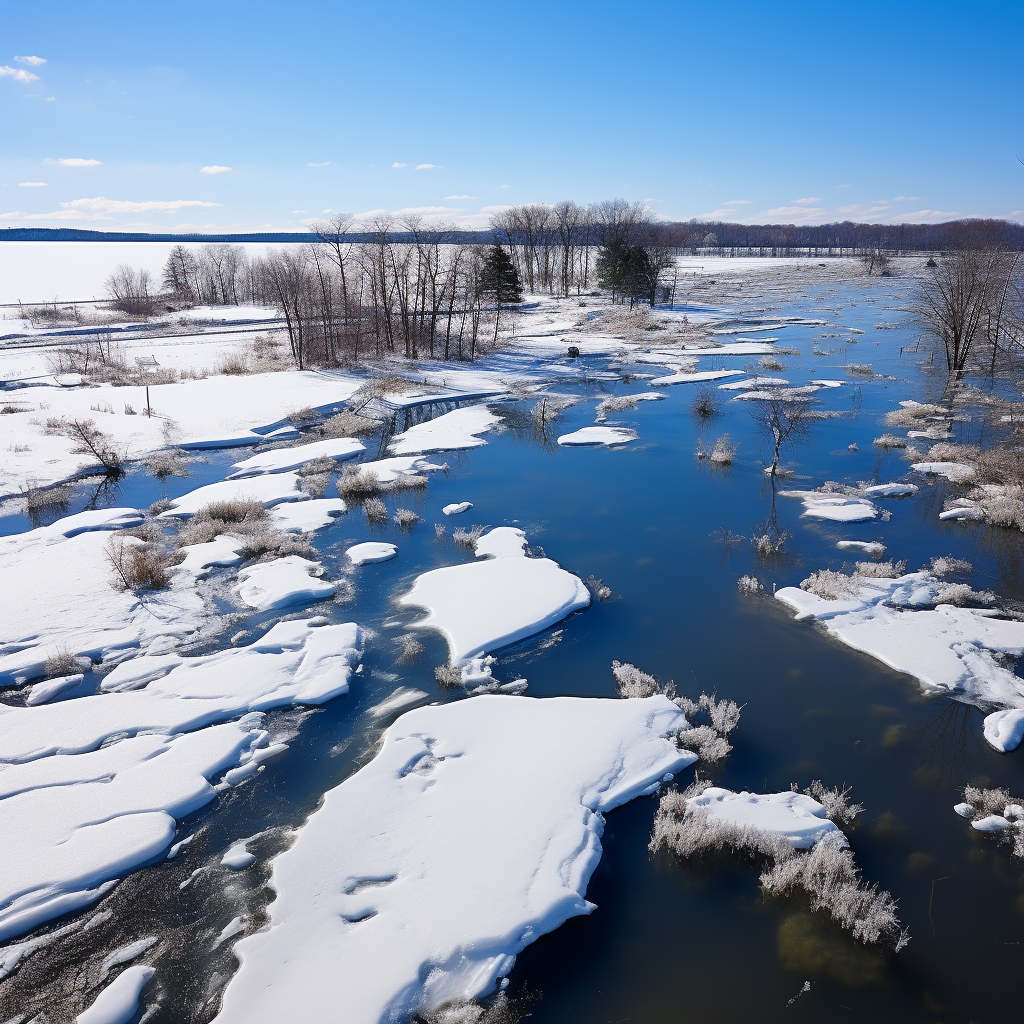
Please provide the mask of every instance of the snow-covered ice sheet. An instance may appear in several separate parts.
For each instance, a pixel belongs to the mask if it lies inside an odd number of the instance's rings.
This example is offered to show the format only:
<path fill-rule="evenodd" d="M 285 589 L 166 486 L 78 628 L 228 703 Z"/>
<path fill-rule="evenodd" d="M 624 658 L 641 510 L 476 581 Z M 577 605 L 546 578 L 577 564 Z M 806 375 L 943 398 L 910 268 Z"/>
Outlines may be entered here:
<path fill-rule="evenodd" d="M 420 476 L 424 473 L 447 469 L 447 464 L 439 465 L 431 462 L 420 456 L 395 456 L 361 463 L 357 466 L 359 470 L 372 472 L 381 483 L 391 483 L 403 476 Z"/>
<path fill-rule="evenodd" d="M 741 391 L 770 387 L 781 387 L 789 385 L 790 381 L 781 378 L 765 377 L 756 376 L 748 379 L 717 385 L 720 390 Z"/>
<path fill-rule="evenodd" d="M 126 969 L 116 979 L 103 989 L 91 1006 L 76 1018 L 76 1024 L 128 1024 L 137 1013 L 142 990 L 155 973 L 155 969 L 147 965 L 136 965 Z"/>
<path fill-rule="evenodd" d="M 322 564 L 296 555 L 289 555 L 243 568 L 239 573 L 235 589 L 244 603 L 260 611 L 276 610 L 295 604 L 325 599 L 334 594 L 334 584 L 318 578 L 324 571 Z"/>
<path fill-rule="evenodd" d="M 349 547 L 345 552 L 352 565 L 362 565 L 390 560 L 396 556 L 398 550 L 396 544 L 385 542 L 364 542 Z"/>
<path fill-rule="evenodd" d="M 354 438 L 341 437 L 312 442 L 308 444 L 266 450 L 234 464 L 233 469 L 236 471 L 229 475 L 228 479 L 268 473 L 277 473 L 293 469 L 320 458 L 330 458 L 336 461 L 342 461 L 353 457 L 365 450 L 364 445 Z"/>
<path fill-rule="evenodd" d="M 560 697 L 548 699 L 487 695 L 407 712 L 390 727 L 375 759 L 331 792 L 300 832 L 294 845 L 274 861 L 269 928 L 241 940 L 234 948 L 242 966 L 227 987 L 216 1024 L 252 1024 L 253 1020 L 333 1019 L 342 1005 L 346 1024 L 373 1024 L 402 1020 L 453 999 L 472 999 L 492 992 L 524 947 L 570 918 L 594 910 L 583 894 L 600 857 L 603 813 L 646 791 L 694 760 L 668 737 L 686 725 L 681 712 L 663 695 L 634 701 Z"/>
<path fill-rule="evenodd" d="M 916 677 L 926 689 L 941 691 L 968 703 L 1024 710 L 1024 682 L 996 659 L 998 655 L 1020 656 L 1024 651 L 1024 622 L 997 618 L 990 611 L 943 604 L 930 608 L 942 584 L 927 572 L 914 572 L 894 579 L 870 578 L 862 580 L 855 595 L 832 602 L 792 586 L 778 590 L 775 596 L 797 612 L 797 619 L 815 618 L 836 638 L 900 671 Z M 989 732 L 1007 737 L 1012 730 L 997 719 Z M 1011 749 L 1002 740 L 997 749 Z"/>
<path fill-rule="evenodd" d="M 209 542 L 181 547 L 179 551 L 185 554 L 185 559 L 175 567 L 175 572 L 189 573 L 198 578 L 206 577 L 213 568 L 235 565 L 242 561 L 245 542 L 239 538 L 226 535 L 219 535 Z"/>
<path fill-rule="evenodd" d="M 722 788 L 713 787 L 686 801 L 688 808 L 742 826 L 747 825 L 782 837 L 796 849 L 808 849 L 825 836 L 843 846 L 848 845 L 842 831 L 826 816 L 825 808 L 809 796 L 795 792 L 756 794 L 744 791 L 738 793 Z"/>
<path fill-rule="evenodd" d="M 801 518 L 813 518 L 844 523 L 852 523 L 869 521 L 878 517 L 880 511 L 868 499 L 827 492 L 788 490 L 779 492 L 780 496 L 800 498 L 806 510 L 801 514 Z"/>
<path fill-rule="evenodd" d="M 447 516 L 463 513 L 473 507 L 473 503 L 464 500 L 464 502 L 452 503 L 447 505 L 442 508 L 442 512 Z"/>
<path fill-rule="evenodd" d="M 243 501 L 257 501 L 268 508 L 283 502 L 308 500 L 310 495 L 298 489 L 300 479 L 296 473 L 282 472 L 241 479 L 220 481 L 197 488 L 171 500 L 172 507 L 162 514 L 161 518 L 182 518 L 193 515 L 202 508 L 212 503 Z"/>
<path fill-rule="evenodd" d="M 626 428 L 599 426 L 583 427 L 575 432 L 558 436 L 557 444 L 564 446 L 618 446 L 637 439 L 639 435 L 633 430 Z"/>
<path fill-rule="evenodd" d="M 837 548 L 843 550 L 848 550 L 861 551 L 874 557 L 883 555 L 886 550 L 886 546 L 880 542 L 852 540 L 841 540 L 836 543 Z"/>
<path fill-rule="evenodd" d="M 974 467 L 968 464 L 951 461 L 917 462 L 911 465 L 911 469 L 929 475 L 940 475 L 954 483 L 961 483 L 973 479 L 975 472 Z"/>
<path fill-rule="evenodd" d="M 476 541 L 477 561 L 432 570 L 418 577 L 410 591 L 398 600 L 401 606 L 428 608 L 428 615 L 414 624 L 414 628 L 438 630 L 447 638 L 452 664 L 460 665 L 474 657 L 539 632 L 591 603 L 588 589 L 579 578 L 560 568 L 552 559 L 525 557 L 526 535 L 519 529 L 499 526 Z"/>
<path fill-rule="evenodd" d="M 312 532 L 331 525 L 339 515 L 347 511 L 346 503 L 341 498 L 321 498 L 292 502 L 284 502 L 270 508 L 270 520 L 274 527 L 285 532 Z"/>
<path fill-rule="evenodd" d="M 867 497 L 896 497 L 909 496 L 917 494 L 919 490 L 918 486 L 913 484 L 890 483 L 886 484 L 875 485 L 864 488 L 863 493 Z"/>
<path fill-rule="evenodd" d="M 406 455 L 472 448 L 487 443 L 478 435 L 494 429 L 502 420 L 489 410 L 485 404 L 455 410 L 428 421 L 417 424 L 394 437 L 388 449 L 396 455 Z"/>
<path fill-rule="evenodd" d="M 716 380 L 731 376 L 742 375 L 745 371 L 737 370 L 704 371 L 696 372 L 689 372 L 684 370 L 673 374 L 656 378 L 649 381 L 649 385 L 658 387 L 679 384 L 698 383 Z"/>

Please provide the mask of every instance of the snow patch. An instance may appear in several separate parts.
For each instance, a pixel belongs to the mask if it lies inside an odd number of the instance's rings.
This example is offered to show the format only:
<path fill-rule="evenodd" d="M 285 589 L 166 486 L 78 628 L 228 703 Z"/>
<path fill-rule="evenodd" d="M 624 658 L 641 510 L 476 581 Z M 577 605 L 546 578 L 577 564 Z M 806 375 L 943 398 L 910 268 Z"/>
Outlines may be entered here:
<path fill-rule="evenodd" d="M 346 554 L 352 565 L 362 565 L 390 560 L 397 555 L 397 546 L 391 543 L 383 542 L 365 542 L 348 547 Z"/>

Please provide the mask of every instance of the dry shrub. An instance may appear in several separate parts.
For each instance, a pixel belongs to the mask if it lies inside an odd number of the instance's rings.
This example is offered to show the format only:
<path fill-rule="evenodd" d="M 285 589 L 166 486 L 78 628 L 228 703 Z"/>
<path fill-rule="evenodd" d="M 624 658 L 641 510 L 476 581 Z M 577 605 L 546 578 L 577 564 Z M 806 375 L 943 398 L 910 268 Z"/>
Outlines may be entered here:
<path fill-rule="evenodd" d="M 314 556 L 315 552 L 308 537 L 280 531 L 273 526 L 268 512 L 259 501 L 240 499 L 212 503 L 200 509 L 179 531 L 177 538 L 178 546 L 206 543 L 221 535 L 231 535 L 243 539 L 242 555 L 247 558 L 281 557 L 292 554 L 308 557 Z"/>
<path fill-rule="evenodd" d="M 359 436 L 374 432 L 381 425 L 378 420 L 345 410 L 341 410 L 327 419 L 319 426 L 318 433 L 323 438 L 331 438 Z"/>
<path fill-rule="evenodd" d="M 723 466 L 731 465 L 738 445 L 731 443 L 729 434 L 724 434 L 709 447 L 702 440 L 698 440 L 698 444 L 695 453 L 698 460 L 706 461 L 712 465 Z"/>
<path fill-rule="evenodd" d="M 898 561 L 891 560 L 884 562 L 857 562 L 855 575 L 864 578 L 896 578 L 905 574 L 907 565 L 906 560 Z"/>
<path fill-rule="evenodd" d="M 777 371 L 781 371 L 785 369 L 784 365 L 773 355 L 764 355 L 760 361 L 760 365 L 764 370 Z"/>
<path fill-rule="evenodd" d="M 619 696 L 626 699 L 635 698 L 644 698 L 663 693 L 670 697 L 675 697 L 675 686 L 673 682 L 662 685 L 655 677 L 640 670 L 634 665 L 613 660 L 611 666 L 614 675 Z"/>
<path fill-rule="evenodd" d="M 756 577 L 749 575 L 744 575 L 737 580 L 737 586 L 740 592 L 749 595 L 756 595 L 762 593 L 764 588 L 760 581 Z"/>
<path fill-rule="evenodd" d="M 224 375 L 246 375 L 255 372 L 248 359 L 244 353 L 238 352 L 227 354 L 221 358 L 216 367 L 215 372 Z"/>
<path fill-rule="evenodd" d="M 858 582 L 856 578 L 835 571 L 824 569 L 813 573 L 799 584 L 800 588 L 825 600 L 833 601 L 856 596 L 858 589 Z"/>
<path fill-rule="evenodd" d="M 705 386 L 698 389 L 691 403 L 690 410 L 692 416 L 703 422 L 718 416 L 721 412 L 722 406 L 721 400 L 716 390 Z"/>
<path fill-rule="evenodd" d="M 463 685 L 461 668 L 448 664 L 445 665 L 437 666 L 434 671 L 435 680 L 439 686 L 447 688 L 457 688 Z"/>
<path fill-rule="evenodd" d="M 58 421 L 59 425 L 54 432 L 61 434 L 73 442 L 72 452 L 77 454 L 92 455 L 108 475 L 117 476 L 122 474 L 125 454 L 116 446 L 108 435 L 96 428 L 94 420 L 71 419 Z M 53 418 L 47 421 L 48 429 Z"/>
<path fill-rule="evenodd" d="M 320 474 L 304 475 L 301 482 L 301 486 L 304 491 L 315 498 L 322 497 L 325 492 L 330 480 L 329 474 Z"/>
<path fill-rule="evenodd" d="M 383 492 L 388 488 L 381 482 L 375 471 L 354 465 L 347 465 L 339 476 L 336 484 L 339 496 L 347 500 L 357 501 Z"/>
<path fill-rule="evenodd" d="M 452 533 L 452 539 L 456 545 L 464 547 L 473 548 L 485 531 L 487 527 L 479 525 L 475 525 L 470 529 L 459 527 L 455 528 Z"/>
<path fill-rule="evenodd" d="M 535 423 L 542 424 L 554 420 L 570 407 L 576 404 L 580 399 L 574 396 L 554 395 L 542 396 L 534 405 L 531 410 L 531 417 Z M 604 416 L 601 411 L 604 401 L 597 408 L 598 418 L 603 420 Z M 605 401 L 615 401 L 612 399 L 606 399 Z"/>
<path fill-rule="evenodd" d="M 172 451 L 159 451 L 151 454 L 146 460 L 147 469 L 152 475 L 162 479 L 169 477 L 188 477 L 189 473 L 186 462 L 180 452 Z"/>
<path fill-rule="evenodd" d="M 0 415 L 4 415 L 15 414 L 29 411 L 28 407 L 24 407 L 8 404 L 4 404 L 0 409 Z"/>
<path fill-rule="evenodd" d="M 937 589 L 934 598 L 934 604 L 938 605 L 945 604 L 962 607 L 967 606 L 980 605 L 989 606 L 995 603 L 997 597 L 990 591 L 976 591 L 966 583 L 948 583 Z"/>
<path fill-rule="evenodd" d="M 402 528 L 409 528 L 422 519 L 412 510 L 401 508 L 397 508 L 393 518 L 394 522 Z"/>
<path fill-rule="evenodd" d="M 967 561 L 950 556 L 932 557 L 930 564 L 930 573 L 939 578 L 952 574 L 956 575 L 970 573 L 974 567 Z"/>
<path fill-rule="evenodd" d="M 1024 449 L 1016 447 L 996 447 L 979 452 L 973 460 L 975 467 L 975 477 L 979 484 L 992 484 L 1024 487 Z"/>
<path fill-rule="evenodd" d="M 415 662 L 424 649 L 423 645 L 416 637 L 409 635 L 403 635 L 394 641 L 402 648 L 401 655 L 399 659 L 399 664 L 409 664 Z"/>
<path fill-rule="evenodd" d="M 62 512 L 66 510 L 73 496 L 71 488 L 65 485 L 60 485 L 52 487 L 40 487 L 30 484 L 21 488 L 26 501 L 26 509 L 31 516 L 49 512 Z"/>
<path fill-rule="evenodd" d="M 363 506 L 366 517 L 369 522 L 387 523 L 388 518 L 388 511 L 386 505 L 379 498 L 371 497 L 366 499 Z"/>
<path fill-rule="evenodd" d="M 59 678 L 79 673 L 82 669 L 76 656 L 69 651 L 65 646 L 48 656 L 44 664 L 43 675 L 45 679 Z"/>
<path fill-rule="evenodd" d="M 322 417 L 320 413 L 311 407 L 307 406 L 288 414 L 286 418 L 292 425 L 299 429 L 311 426 L 321 421 Z"/>
<path fill-rule="evenodd" d="M 878 447 L 887 449 L 900 448 L 906 448 L 908 445 L 907 439 L 893 434 L 884 434 L 874 439 L 873 444 Z"/>
<path fill-rule="evenodd" d="M 107 546 L 106 553 L 114 573 L 114 584 L 118 589 L 136 591 L 134 592 L 164 589 L 171 583 L 168 568 L 169 562 L 166 556 L 152 547 L 143 543 L 128 544 L 124 537 L 113 536 Z"/>

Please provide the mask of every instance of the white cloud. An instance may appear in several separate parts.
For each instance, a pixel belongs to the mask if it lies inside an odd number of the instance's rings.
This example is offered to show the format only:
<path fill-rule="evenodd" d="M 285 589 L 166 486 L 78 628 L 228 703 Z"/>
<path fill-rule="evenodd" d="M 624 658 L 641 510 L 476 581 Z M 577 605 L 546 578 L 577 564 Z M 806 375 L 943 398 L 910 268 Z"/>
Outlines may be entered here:
<path fill-rule="evenodd" d="M 850 205 L 843 206 L 836 208 L 836 212 L 843 214 L 850 214 L 854 213 L 860 208 L 860 204 L 852 204 Z"/>
<path fill-rule="evenodd" d="M 0 77 L 9 77 L 19 82 L 28 83 L 39 80 L 39 76 L 23 69 L 17 69 L 6 65 L 0 66 Z"/>
<path fill-rule="evenodd" d="M 511 187 L 507 184 L 503 184 L 498 186 L 499 189 L 507 189 Z"/>
<path fill-rule="evenodd" d="M 330 165 L 330 161 L 324 161 L 319 163 L 315 162 L 308 163 L 308 167 L 324 167 Z"/>
<path fill-rule="evenodd" d="M 46 59 L 33 55 L 28 56 L 16 56 L 12 59 L 16 62 L 36 66 L 47 63 Z"/>
<path fill-rule="evenodd" d="M 416 165 L 415 170 L 419 171 L 426 170 L 435 169 L 436 165 L 429 163 L 423 163 Z"/>
<path fill-rule="evenodd" d="M 732 201 L 727 201 L 722 205 L 726 206 L 730 206 L 743 205 L 749 204 L 753 201 L 747 200 L 730 200 Z"/>
<path fill-rule="evenodd" d="M 923 197 L 911 196 L 898 196 L 891 200 L 895 202 L 916 201 L 920 201 Z"/>
<path fill-rule="evenodd" d="M 808 205 L 816 203 L 820 201 L 820 197 L 808 197 L 791 200 L 791 202 L 795 204 L 804 204 Z"/>
<path fill-rule="evenodd" d="M 395 162 L 391 165 L 393 169 L 397 169 L 404 168 L 408 167 L 408 163 L 400 162 Z"/>
<path fill-rule="evenodd" d="M 835 187 L 842 189 L 848 188 L 852 187 L 848 184 L 841 184 Z"/>
<path fill-rule="evenodd" d="M 309 211 L 302 209 L 297 209 L 292 211 L 293 214 L 297 214 L 306 213 Z"/>
<path fill-rule="evenodd" d="M 32 188 L 37 187 L 46 187 L 48 183 L 44 182 L 23 182 L 19 183 L 18 187 Z"/>
<path fill-rule="evenodd" d="M 46 102 L 55 101 L 56 97 L 54 96 L 50 96 L 45 98 Z"/>
<path fill-rule="evenodd" d="M 94 159 L 74 158 L 60 158 L 55 160 L 47 158 L 44 163 L 52 165 L 58 165 L 68 167 L 86 167 L 101 166 L 102 162 Z"/>
<path fill-rule="evenodd" d="M 218 207 L 219 203 L 196 200 L 152 201 L 139 202 L 114 200 L 104 197 L 83 198 L 60 204 L 63 209 L 101 213 L 160 211 L 173 211 L 188 207 Z"/>
<path fill-rule="evenodd" d="M 444 197 L 444 201 L 451 200 L 465 200 L 474 199 L 478 197 L 467 195 L 451 195 Z"/>
<path fill-rule="evenodd" d="M 940 211 L 924 209 L 911 213 L 897 215 L 890 219 L 894 223 L 904 222 L 909 223 L 934 223 L 962 218 L 963 214 L 952 211 Z"/>
<path fill-rule="evenodd" d="M 100 215 L 91 216 L 79 210 L 60 210 L 38 214 L 33 214 L 20 211 L 12 211 L 0 214 L 0 222 L 13 219 L 22 220 L 88 220 L 111 219 Z"/>
<path fill-rule="evenodd" d="M 231 167 L 222 165 L 208 165 L 200 168 L 200 173 L 213 175 L 231 172 L 233 170 Z"/>

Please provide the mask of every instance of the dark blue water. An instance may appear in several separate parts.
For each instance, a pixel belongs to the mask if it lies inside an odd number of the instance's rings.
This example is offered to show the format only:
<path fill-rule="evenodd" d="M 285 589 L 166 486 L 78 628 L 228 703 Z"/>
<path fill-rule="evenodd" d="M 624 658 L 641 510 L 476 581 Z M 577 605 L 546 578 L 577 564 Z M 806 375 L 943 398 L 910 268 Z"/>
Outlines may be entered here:
<path fill-rule="evenodd" d="M 433 668 L 447 659 L 443 640 L 428 634 L 415 664 L 400 664 L 398 639 L 413 616 L 392 603 L 424 569 L 472 557 L 434 534 L 443 504 L 469 499 L 475 507 L 456 524 L 518 525 L 543 552 L 574 573 L 601 578 L 614 595 L 539 636 L 499 652 L 498 678 L 527 677 L 532 695 L 614 695 L 610 660 L 632 661 L 692 694 L 714 690 L 745 705 L 733 752 L 714 779 L 731 789 L 778 790 L 817 779 L 849 787 L 867 809 L 849 838 L 866 877 L 894 893 L 913 938 L 907 950 L 887 960 L 854 941 L 796 899 L 762 900 L 755 866 L 725 857 L 720 863 L 681 863 L 669 855 L 649 856 L 646 846 L 657 798 L 640 799 L 608 816 L 603 858 L 587 894 L 599 909 L 529 946 L 512 972 L 510 993 L 534 992 L 533 1020 L 540 1022 L 714 1022 L 791 1020 L 986 1021 L 1019 1017 L 1014 983 L 1020 969 L 1024 874 L 1010 856 L 951 812 L 964 783 L 993 784 L 1024 792 L 1020 755 L 999 755 L 981 741 L 981 711 L 946 699 L 923 696 L 917 682 L 831 640 L 770 598 L 742 598 L 735 581 L 749 572 L 771 586 L 795 585 L 810 572 L 857 559 L 834 546 L 842 538 L 885 541 L 890 556 L 918 569 L 932 556 L 954 554 L 975 564 L 972 584 L 1022 598 L 1020 535 L 937 520 L 949 484 L 924 481 L 918 497 L 878 502 L 893 513 L 889 521 L 847 526 L 801 521 L 801 502 L 777 496 L 762 472 L 767 448 L 746 402 L 723 402 L 722 414 L 704 426 L 690 414 L 693 386 L 668 387 L 665 399 L 608 418 L 639 430 L 640 441 L 622 451 L 559 449 L 555 437 L 593 422 L 594 398 L 645 390 L 639 380 L 559 386 L 585 399 L 540 431 L 529 417 L 529 401 L 498 405 L 509 426 L 473 452 L 430 457 L 449 466 L 426 489 L 386 500 L 416 510 L 425 520 L 408 531 L 368 525 L 357 508 L 316 536 L 330 578 L 350 576 L 353 600 L 302 608 L 371 628 L 363 670 L 349 693 L 312 712 L 279 712 L 271 719 L 296 731 L 291 747 L 253 780 L 181 824 L 180 836 L 200 833 L 179 857 L 128 876 L 100 906 L 114 916 L 34 955 L 0 987 L 0 1016 L 44 1005 L 55 1021 L 81 1006 L 74 986 L 103 953 L 147 934 L 164 936 L 154 959 L 160 1001 L 150 1021 L 207 1021 L 215 1012 L 217 990 L 234 968 L 230 949 L 209 950 L 213 936 L 239 913 L 258 923 L 268 898 L 266 858 L 286 843 L 279 830 L 302 823 L 322 795 L 370 758 L 383 725 L 366 712 L 399 685 L 421 688 L 435 700 L 458 699 L 434 685 Z M 847 414 L 813 423 L 807 442 L 782 451 L 797 475 L 778 487 L 897 480 L 908 473 L 900 453 L 874 448 L 882 416 L 904 398 L 933 399 L 944 385 L 900 307 L 904 286 L 899 283 L 829 289 L 824 314 L 813 290 L 772 312 L 825 318 L 864 330 L 855 346 L 820 336 L 838 329 L 795 325 L 780 333 L 780 345 L 800 349 L 772 374 L 799 384 L 818 377 L 849 380 L 848 386 L 817 392 L 818 408 Z M 94 496 L 84 483 L 77 500 L 145 506 L 164 495 L 164 484 L 136 471 Z M 230 842 L 269 829 L 252 847 L 262 860 L 240 874 L 215 866 L 179 890 L 192 871 L 216 863 Z M 398 559 L 352 571 L 344 565 L 344 548 L 366 538 L 397 542 Z M 772 512 L 791 537 L 778 560 L 757 560 L 748 537 Z M 695 444 L 727 432 L 740 447 L 731 470 L 711 471 L 694 459 Z M 170 496 L 221 477 L 237 453 L 210 453 L 187 480 L 166 481 Z M 978 441 L 978 417 L 954 426 L 955 441 Z M 872 364 L 872 380 L 846 373 L 845 362 Z M 29 523 L 9 516 L 0 530 L 25 529 Z M 269 615 L 230 628 L 262 628 Z M 747 539 L 723 545 L 723 530 Z M 806 980 L 812 988 L 789 1006 Z M 811 355 L 815 342 L 832 355 Z"/>

